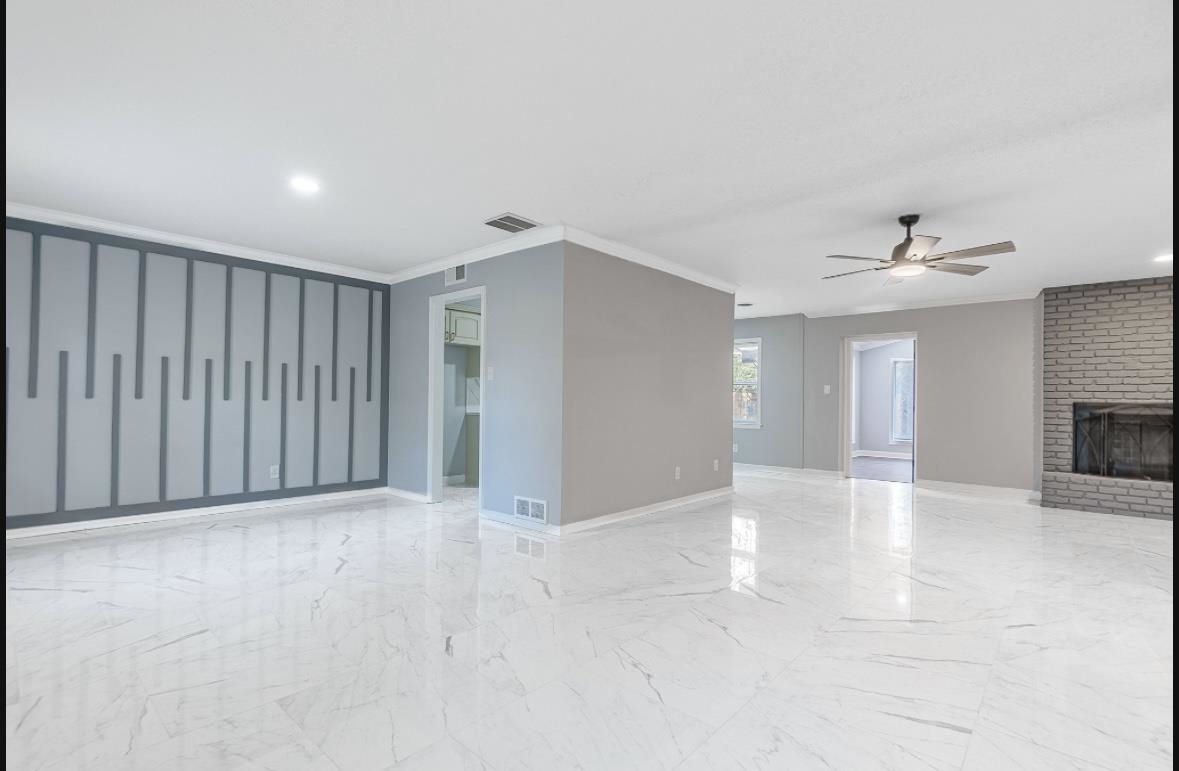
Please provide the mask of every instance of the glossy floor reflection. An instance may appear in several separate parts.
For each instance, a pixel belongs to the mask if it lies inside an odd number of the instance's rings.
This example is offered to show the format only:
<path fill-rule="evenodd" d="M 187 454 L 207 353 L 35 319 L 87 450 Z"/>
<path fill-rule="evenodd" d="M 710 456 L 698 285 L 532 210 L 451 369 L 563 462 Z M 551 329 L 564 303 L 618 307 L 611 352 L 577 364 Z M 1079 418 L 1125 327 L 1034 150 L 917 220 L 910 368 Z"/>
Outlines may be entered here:
<path fill-rule="evenodd" d="M 758 768 L 821 769 L 1171 768 L 1173 740 L 1173 529 L 1169 522 L 1041 509 L 998 495 L 799 474 L 741 474 L 733 497 L 610 525 L 557 541 L 478 522 L 471 490 L 433 507 L 385 497 L 333 507 L 301 507 L 11 543 L 7 551 L 6 699 L 8 764 L 18 769 L 559 769 Z"/>

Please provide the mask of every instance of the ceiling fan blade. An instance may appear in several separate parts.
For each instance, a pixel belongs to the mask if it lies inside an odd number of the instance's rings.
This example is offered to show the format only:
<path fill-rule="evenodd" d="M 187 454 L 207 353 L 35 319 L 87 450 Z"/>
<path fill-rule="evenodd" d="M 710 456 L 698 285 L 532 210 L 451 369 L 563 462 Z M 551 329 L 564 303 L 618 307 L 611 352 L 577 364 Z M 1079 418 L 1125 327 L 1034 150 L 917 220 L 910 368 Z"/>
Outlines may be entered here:
<path fill-rule="evenodd" d="M 851 275 L 866 272 L 871 272 L 888 269 L 892 266 L 887 265 L 874 268 L 869 268 L 821 277 L 824 279 L 828 279 Z"/>
<path fill-rule="evenodd" d="M 971 276 L 976 275 L 988 269 L 988 266 L 961 264 L 954 264 L 935 263 L 926 265 L 930 270 Z"/>
<path fill-rule="evenodd" d="M 926 262 L 935 261 L 957 260 L 1013 252 L 1017 249 L 1012 241 L 1006 241 L 998 243 L 934 255 L 928 258 Z"/>
<path fill-rule="evenodd" d="M 923 260 L 941 239 L 937 237 L 918 235 L 912 237 L 908 248 L 905 255 L 911 260 Z"/>
<path fill-rule="evenodd" d="M 827 255 L 828 258 L 865 261 L 882 262 L 886 262 L 888 261 L 873 258 L 845 255 Z"/>
<path fill-rule="evenodd" d="M 894 276 L 890 276 L 883 284 L 884 287 L 892 286 L 898 284 L 903 283 L 904 279 L 901 277 Z"/>

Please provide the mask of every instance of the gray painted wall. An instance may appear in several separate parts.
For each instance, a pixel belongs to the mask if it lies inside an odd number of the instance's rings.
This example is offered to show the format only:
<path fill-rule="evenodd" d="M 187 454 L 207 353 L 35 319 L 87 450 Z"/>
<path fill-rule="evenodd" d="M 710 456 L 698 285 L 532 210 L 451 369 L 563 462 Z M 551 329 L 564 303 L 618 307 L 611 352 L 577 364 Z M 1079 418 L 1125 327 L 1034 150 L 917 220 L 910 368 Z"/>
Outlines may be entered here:
<path fill-rule="evenodd" d="M 762 338 L 761 404 L 762 412 L 762 428 L 734 428 L 732 441 L 738 448 L 732 458 L 741 463 L 801 468 L 803 464 L 803 407 L 804 315 L 793 315 L 738 320 L 734 322 L 734 339 Z"/>
<path fill-rule="evenodd" d="M 381 339 L 386 286 L 78 230 L 9 219 L 6 228 L 7 381 L 6 526 L 23 526 L 382 485 L 383 344 Z M 281 465 L 280 479 L 270 478 L 270 465 Z M 281 387 L 283 369 L 289 378 L 284 399 Z"/>
<path fill-rule="evenodd" d="M 429 296 L 486 285 L 484 364 L 495 372 L 484 384 L 485 403 L 481 420 L 484 446 L 482 490 L 484 508 L 503 513 L 513 512 L 513 494 L 548 500 L 550 522 L 559 522 L 561 513 L 562 396 L 564 245 L 557 242 L 469 264 L 466 283 L 446 287 L 441 272 L 391 286 L 390 357 L 397 364 L 390 373 L 388 480 L 391 487 L 421 493 L 427 492 L 426 476 Z"/>
<path fill-rule="evenodd" d="M 563 499 L 561 525 L 732 485 L 731 356 L 733 333 L 733 295 L 572 244 L 566 244 L 565 262 Z M 681 480 L 674 480 L 674 466 L 681 467 Z"/>
<path fill-rule="evenodd" d="M 857 390 L 858 408 L 856 412 L 858 421 L 857 448 L 862 451 L 911 452 L 913 443 L 907 442 L 894 444 L 890 442 L 891 400 L 891 364 L 893 359 L 904 358 L 913 358 L 914 346 L 911 340 L 900 341 L 858 352 L 858 362 L 857 373 L 859 381 Z"/>
<path fill-rule="evenodd" d="M 916 413 L 916 475 L 922 479 L 1036 489 L 1035 435 L 1039 432 L 1039 408 L 1035 401 L 1036 299 L 811 319 L 805 322 L 805 465 L 809 468 L 836 470 L 839 465 L 839 424 L 840 362 L 842 339 L 848 335 L 917 332 L 918 358 Z M 823 393 L 824 383 L 833 386 L 829 395 Z"/>
<path fill-rule="evenodd" d="M 446 344 L 444 348 L 443 439 L 443 473 L 448 476 L 461 475 L 466 474 L 466 389 L 468 346 Z"/>

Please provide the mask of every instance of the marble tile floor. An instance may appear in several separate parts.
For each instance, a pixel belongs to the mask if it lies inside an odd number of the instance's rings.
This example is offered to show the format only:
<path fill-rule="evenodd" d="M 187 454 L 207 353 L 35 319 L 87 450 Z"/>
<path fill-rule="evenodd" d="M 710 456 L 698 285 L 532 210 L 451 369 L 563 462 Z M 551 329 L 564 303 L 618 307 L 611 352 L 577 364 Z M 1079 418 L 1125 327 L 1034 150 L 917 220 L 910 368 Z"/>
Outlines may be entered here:
<path fill-rule="evenodd" d="M 911 483 L 913 479 L 913 463 L 911 459 L 886 458 L 871 456 L 852 457 L 852 477 L 858 479 L 865 479 Z"/>
<path fill-rule="evenodd" d="M 382 495 L 332 506 L 299 506 L 8 542 L 6 582 L 6 751 L 11 769 L 259 769 L 349 771 L 372 769 L 1163 769 L 1173 762 L 1173 526 L 1168 522 L 1039 508 L 984 489 L 931 489 L 801 472 L 739 474 L 731 497 L 641 517 L 556 540 L 478 521 L 473 491 L 458 490 L 443 504 L 423 505 Z"/>

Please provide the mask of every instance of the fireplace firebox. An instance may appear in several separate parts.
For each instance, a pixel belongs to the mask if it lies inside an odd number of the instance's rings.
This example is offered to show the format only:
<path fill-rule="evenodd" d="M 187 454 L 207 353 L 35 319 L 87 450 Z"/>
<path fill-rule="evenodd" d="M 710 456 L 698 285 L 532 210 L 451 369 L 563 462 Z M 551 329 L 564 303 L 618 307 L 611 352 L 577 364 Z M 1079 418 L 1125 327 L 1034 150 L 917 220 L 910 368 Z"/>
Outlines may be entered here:
<path fill-rule="evenodd" d="M 1174 481 L 1173 434 L 1173 403 L 1074 403 L 1073 472 L 1082 474 L 1160 481 Z"/>

